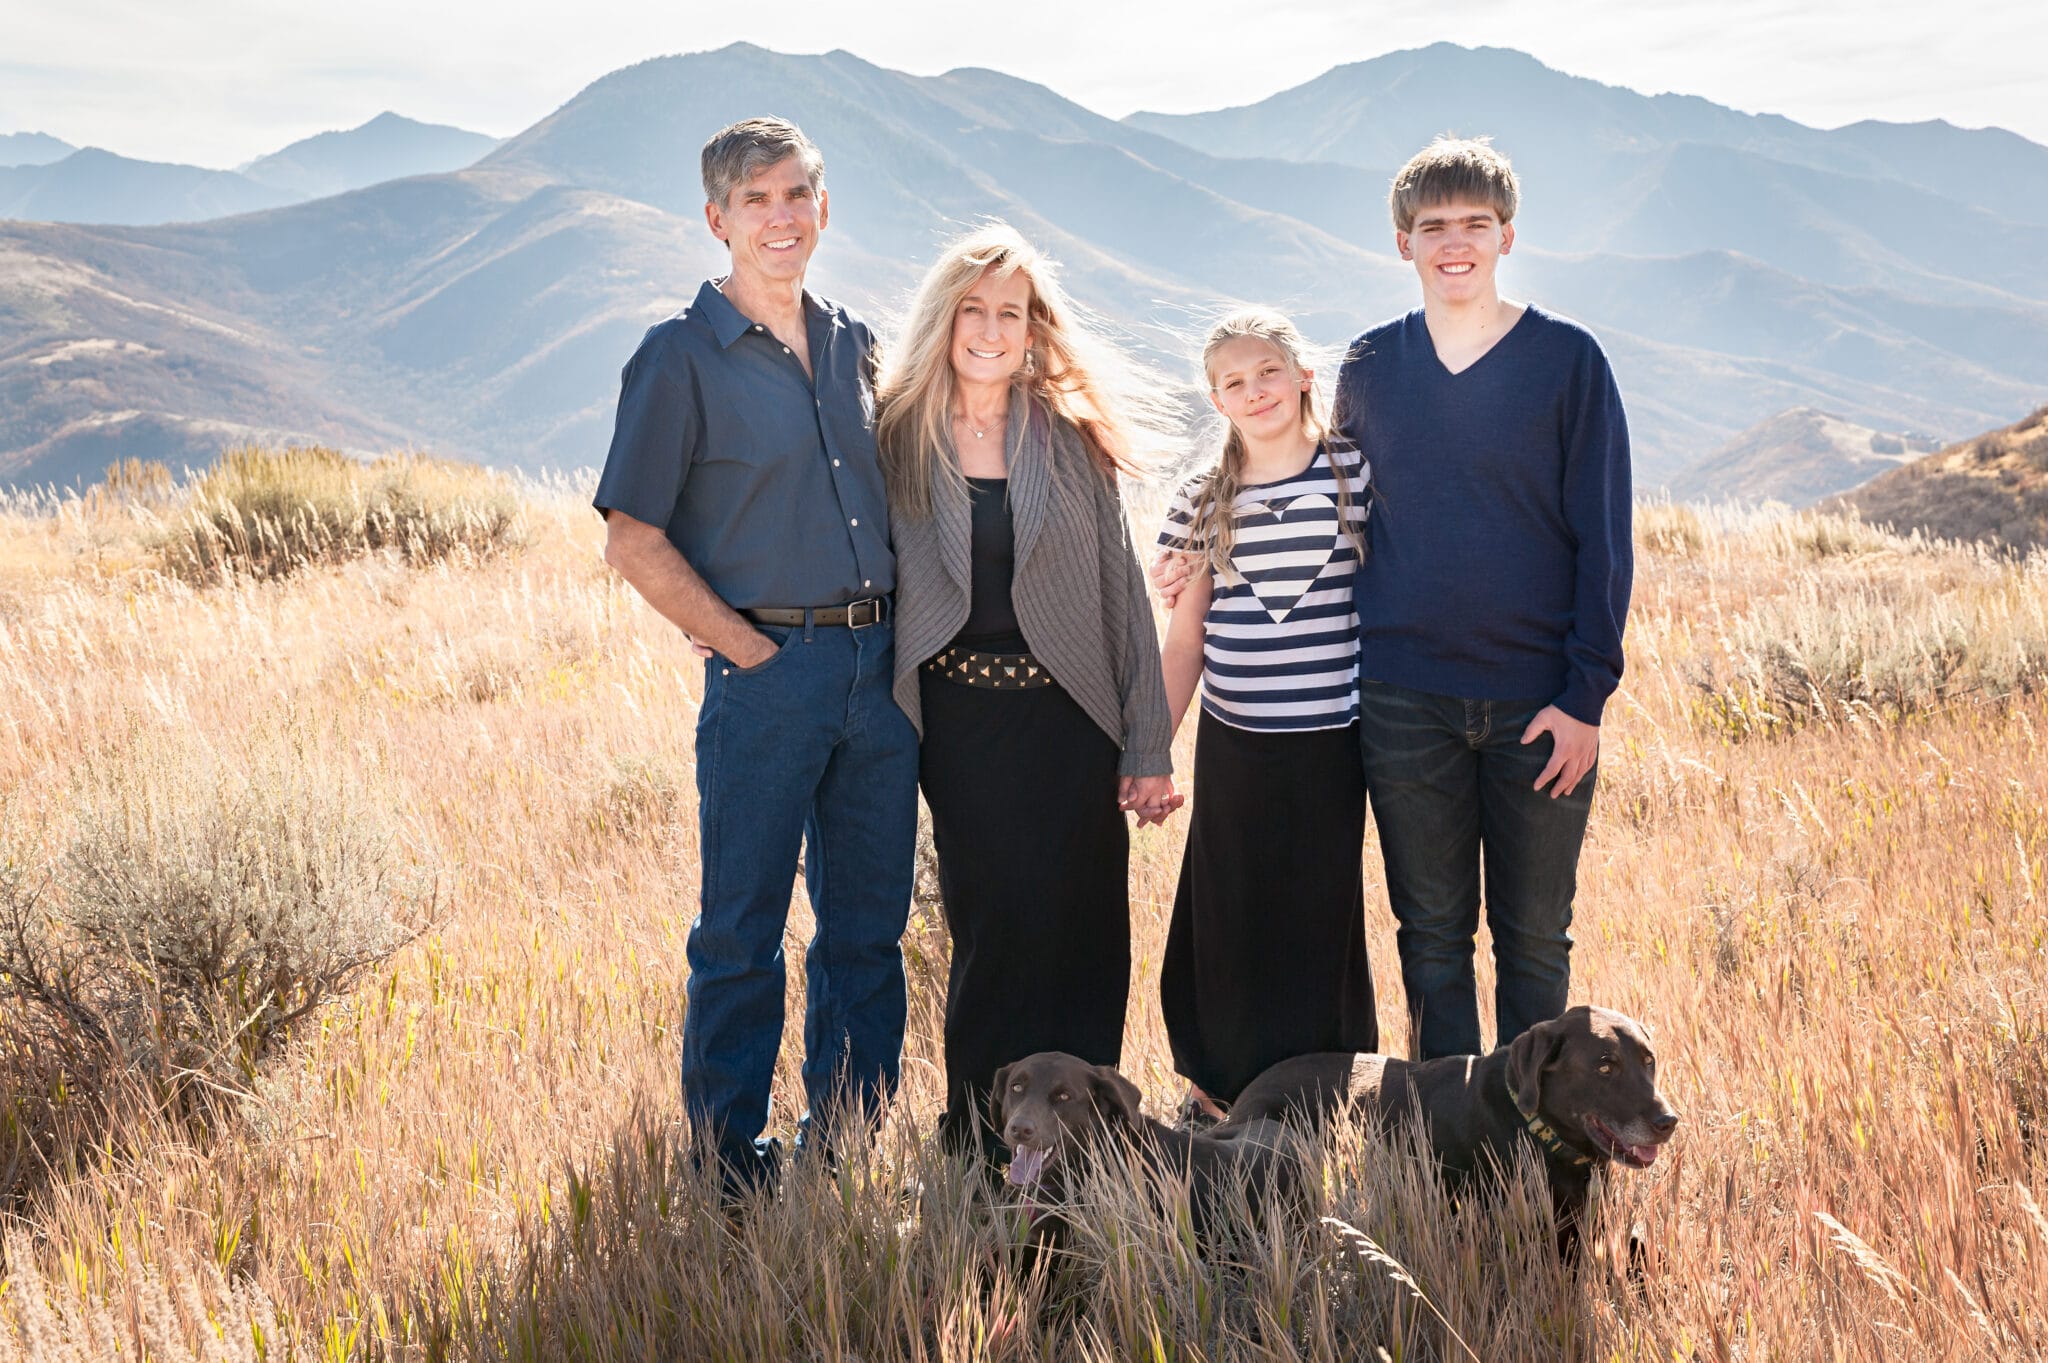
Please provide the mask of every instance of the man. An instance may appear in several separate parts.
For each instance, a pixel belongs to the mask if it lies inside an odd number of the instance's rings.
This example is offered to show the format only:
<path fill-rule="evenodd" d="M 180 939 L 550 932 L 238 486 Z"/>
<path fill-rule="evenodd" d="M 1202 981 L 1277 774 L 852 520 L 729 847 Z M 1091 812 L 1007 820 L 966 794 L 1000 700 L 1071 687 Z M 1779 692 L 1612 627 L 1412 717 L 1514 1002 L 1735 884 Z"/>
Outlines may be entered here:
<path fill-rule="evenodd" d="M 1623 628 L 1632 582 L 1629 443 L 1619 394 L 1599 343 L 1575 323 L 1500 297 L 1495 270 L 1512 248 L 1519 185 L 1507 159 L 1483 141 L 1442 139 L 1412 158 L 1395 179 L 1390 196 L 1398 252 L 1418 270 L 1424 306 L 1355 339 L 1338 377 L 1337 423 L 1367 454 L 1375 487 L 1367 560 L 1355 578 L 1361 633 L 1361 741 L 1371 808 L 1379 831 L 1417 1059 L 1482 1052 L 1473 960 L 1482 884 L 1496 962 L 1496 1045 L 1502 1045 L 1566 1007 L 1576 869 L 1593 794 L 1602 708 L 1621 678 Z M 1181 570 L 1162 561 L 1153 574 L 1166 591 Z"/>
<path fill-rule="evenodd" d="M 730 274 L 704 284 L 687 310 L 651 329 L 624 370 L 615 433 L 594 503 L 607 520 L 606 561 L 707 654 L 695 744 L 701 843 L 700 911 L 691 928 L 681 1076 L 685 1106 L 700 1147 L 716 1153 L 727 1194 L 774 1181 L 780 1142 L 763 1138 L 784 1017 L 783 931 L 800 850 L 817 927 L 806 956 L 805 1113 L 797 1144 L 830 1143 L 835 1116 L 871 1122 L 898 1079 L 906 992 L 899 945 L 910 900 L 916 813 L 917 737 L 892 697 L 893 651 L 889 606 L 894 577 L 881 472 L 870 427 L 872 334 L 855 316 L 803 289 L 806 267 L 830 216 L 821 154 L 795 125 L 759 117 L 720 130 L 702 150 L 707 225 L 730 249 Z"/>

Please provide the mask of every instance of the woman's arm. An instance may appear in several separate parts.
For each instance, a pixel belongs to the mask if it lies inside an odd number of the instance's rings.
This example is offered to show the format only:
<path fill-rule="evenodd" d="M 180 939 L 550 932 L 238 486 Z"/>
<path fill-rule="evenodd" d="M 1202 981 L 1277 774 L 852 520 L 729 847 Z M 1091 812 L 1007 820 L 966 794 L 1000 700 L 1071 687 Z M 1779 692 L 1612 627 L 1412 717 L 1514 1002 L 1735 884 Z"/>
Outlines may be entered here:
<path fill-rule="evenodd" d="M 1169 733 L 1177 734 L 1199 685 L 1204 665 L 1205 618 L 1213 587 L 1212 572 L 1196 571 L 1190 574 L 1182 587 L 1177 609 L 1170 616 L 1161 661 L 1168 711 Z"/>
<path fill-rule="evenodd" d="M 1120 499 L 1112 494 L 1109 510 L 1122 532 L 1114 542 L 1122 563 L 1123 589 L 1126 594 L 1122 709 L 1125 746 L 1118 774 L 1134 777 L 1171 775 L 1171 739 L 1162 674 L 1158 663 L 1159 645 L 1145 574 L 1137 560 Z"/>

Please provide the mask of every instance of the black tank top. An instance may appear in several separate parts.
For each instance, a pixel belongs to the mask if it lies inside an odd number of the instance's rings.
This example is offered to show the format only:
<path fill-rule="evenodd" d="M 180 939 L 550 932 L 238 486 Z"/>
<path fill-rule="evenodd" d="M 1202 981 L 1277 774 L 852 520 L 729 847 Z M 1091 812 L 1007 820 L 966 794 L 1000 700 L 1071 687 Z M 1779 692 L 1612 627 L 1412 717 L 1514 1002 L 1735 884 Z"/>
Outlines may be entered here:
<path fill-rule="evenodd" d="M 1019 653 L 1028 651 L 1011 601 L 1014 570 L 1013 522 L 1007 497 L 1008 479 L 968 477 L 972 510 L 970 612 L 952 643 L 980 652 Z"/>

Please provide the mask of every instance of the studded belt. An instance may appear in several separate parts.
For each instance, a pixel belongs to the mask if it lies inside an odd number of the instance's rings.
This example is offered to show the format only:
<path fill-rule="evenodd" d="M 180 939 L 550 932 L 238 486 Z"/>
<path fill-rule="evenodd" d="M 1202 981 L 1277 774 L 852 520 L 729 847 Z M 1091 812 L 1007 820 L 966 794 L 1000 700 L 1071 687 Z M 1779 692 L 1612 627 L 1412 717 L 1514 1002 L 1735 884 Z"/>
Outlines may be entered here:
<path fill-rule="evenodd" d="M 958 647 L 949 647 L 922 663 L 923 670 L 949 681 L 979 688 L 1012 690 L 1041 688 L 1055 685 L 1051 672 L 1029 653 L 1000 654 L 980 652 Z"/>

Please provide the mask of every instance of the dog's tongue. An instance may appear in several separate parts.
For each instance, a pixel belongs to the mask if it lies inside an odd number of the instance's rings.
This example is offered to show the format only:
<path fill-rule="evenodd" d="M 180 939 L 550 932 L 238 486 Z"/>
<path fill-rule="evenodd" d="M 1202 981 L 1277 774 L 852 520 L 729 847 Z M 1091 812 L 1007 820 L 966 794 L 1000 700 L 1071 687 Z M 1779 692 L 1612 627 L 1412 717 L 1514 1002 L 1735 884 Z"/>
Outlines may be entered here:
<path fill-rule="evenodd" d="M 1015 1150 L 1007 1174 L 1007 1182 L 1013 1185 L 1028 1188 L 1036 1185 L 1040 1180 L 1046 1160 L 1046 1150 L 1026 1147 Z"/>
<path fill-rule="evenodd" d="M 1632 1159 L 1641 1166 L 1646 1168 L 1653 1164 L 1658 1155 L 1660 1146 L 1655 1145 L 1628 1145 L 1627 1150 Z"/>

